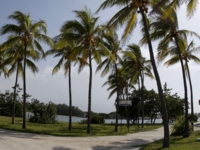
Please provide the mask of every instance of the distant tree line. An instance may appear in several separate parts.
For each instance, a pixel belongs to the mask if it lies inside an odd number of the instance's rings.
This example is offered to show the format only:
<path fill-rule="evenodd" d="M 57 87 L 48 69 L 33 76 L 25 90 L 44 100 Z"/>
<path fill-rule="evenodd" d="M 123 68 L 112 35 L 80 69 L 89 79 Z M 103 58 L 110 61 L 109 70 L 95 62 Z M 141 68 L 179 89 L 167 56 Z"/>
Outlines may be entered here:
<path fill-rule="evenodd" d="M 64 115 L 69 116 L 69 106 L 65 104 L 58 104 L 56 105 L 57 111 L 57 115 Z M 72 116 L 82 117 L 86 117 L 86 113 L 78 108 L 77 106 L 72 106 Z"/>

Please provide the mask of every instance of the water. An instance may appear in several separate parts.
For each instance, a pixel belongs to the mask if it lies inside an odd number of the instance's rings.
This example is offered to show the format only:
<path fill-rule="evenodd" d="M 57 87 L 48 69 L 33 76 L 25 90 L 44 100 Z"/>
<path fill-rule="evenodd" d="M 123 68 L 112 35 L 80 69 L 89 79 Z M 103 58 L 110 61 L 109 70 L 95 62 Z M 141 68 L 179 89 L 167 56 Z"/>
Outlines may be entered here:
<path fill-rule="evenodd" d="M 69 120 L 69 116 L 57 115 L 56 116 L 56 120 L 60 122 L 68 122 Z M 87 119 L 85 118 L 72 116 L 72 122 L 82 122 L 80 121 Z"/>
<path fill-rule="evenodd" d="M 69 120 L 69 116 L 60 115 L 56 115 L 56 120 L 60 122 L 68 122 Z M 86 118 L 72 116 L 72 122 L 81 122 L 83 120 L 88 119 Z M 105 119 L 105 123 L 108 124 L 115 124 L 115 121 L 117 120 L 113 119 Z M 127 122 L 127 120 L 123 119 L 119 119 L 118 122 L 120 124 L 126 124 Z M 162 119 L 157 119 L 156 118 L 155 123 L 158 124 L 162 123 Z M 28 117 L 33 116 L 33 114 L 29 112 L 26 113 L 27 118 L 30 118 Z M 150 120 L 144 120 L 144 123 L 150 123 Z M 198 122 L 200 122 L 200 118 L 198 118 Z M 140 123 L 141 125 L 142 121 L 141 119 L 139 123 Z"/>
<path fill-rule="evenodd" d="M 67 116 L 57 115 L 56 118 L 57 121 L 62 122 L 68 122 L 69 120 L 69 116 Z M 77 117 L 73 116 L 72 118 L 72 122 L 82 122 L 80 121 L 84 120 L 88 118 Z M 105 119 L 105 123 L 108 124 L 113 124 L 111 123 L 115 124 L 115 121 L 117 120 L 113 119 Z M 119 119 L 118 122 L 120 124 L 126 124 L 127 122 L 127 120 L 123 119 Z M 156 119 L 155 123 L 161 123 L 162 121 L 162 119 Z M 150 123 L 149 120 L 144 120 L 144 123 Z M 140 119 L 140 124 L 142 122 Z"/>

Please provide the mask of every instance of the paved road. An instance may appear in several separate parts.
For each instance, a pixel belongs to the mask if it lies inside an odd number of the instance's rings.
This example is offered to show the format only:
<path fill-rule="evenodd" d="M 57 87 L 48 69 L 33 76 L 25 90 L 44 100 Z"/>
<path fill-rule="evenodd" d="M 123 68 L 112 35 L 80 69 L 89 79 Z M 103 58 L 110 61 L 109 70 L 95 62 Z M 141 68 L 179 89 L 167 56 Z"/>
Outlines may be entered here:
<path fill-rule="evenodd" d="M 163 138 L 163 126 L 162 128 L 156 129 L 151 131 L 135 133 L 133 134 L 128 134 L 124 136 L 111 136 L 89 137 L 59 137 L 44 135 L 33 134 L 29 133 L 25 133 L 13 131 L 8 130 L 0 129 L 0 150 L 137 150 L 143 145 L 154 141 Z M 200 129 L 200 125 L 199 124 L 195 127 L 195 131 L 196 130 Z"/>

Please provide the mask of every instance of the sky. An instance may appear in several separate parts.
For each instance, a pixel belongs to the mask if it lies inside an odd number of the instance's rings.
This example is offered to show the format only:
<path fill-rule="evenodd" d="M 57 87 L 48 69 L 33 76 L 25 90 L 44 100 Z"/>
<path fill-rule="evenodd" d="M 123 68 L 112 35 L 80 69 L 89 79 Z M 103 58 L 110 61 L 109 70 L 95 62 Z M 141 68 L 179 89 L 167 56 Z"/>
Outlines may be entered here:
<path fill-rule="evenodd" d="M 49 37 L 53 37 L 59 34 L 59 30 L 64 23 L 69 20 L 75 19 L 75 15 L 72 10 L 82 10 L 86 6 L 93 12 L 95 12 L 104 0 L 61 0 L 57 1 L 53 0 L 18 0 L 16 1 L 10 0 L 0 1 L 0 27 L 9 23 L 15 23 L 7 17 L 16 11 L 20 11 L 26 14 L 30 13 L 31 19 L 35 21 L 44 20 L 47 24 L 47 34 Z M 35 75 L 27 69 L 27 93 L 33 96 L 29 99 L 34 98 L 46 103 L 51 101 L 57 104 L 62 103 L 69 105 L 68 90 L 68 76 L 65 77 L 62 69 L 56 74 L 52 76 L 52 70 L 59 60 L 50 56 L 45 59 L 47 60 L 41 60 L 35 64 L 39 67 L 39 72 Z M 101 112 L 109 113 L 115 110 L 114 102 L 115 100 L 115 95 L 108 100 L 109 92 L 107 90 L 107 86 L 101 87 L 107 81 L 107 77 L 101 78 L 100 73 L 95 73 L 96 64 L 93 64 L 94 70 L 93 68 L 92 95 L 92 111 L 100 113 Z M 87 111 L 88 101 L 89 69 L 85 67 L 82 72 L 78 73 L 77 67 L 72 67 L 72 91 L 73 105 L 84 111 Z M 184 91 L 183 82 L 180 64 L 177 64 L 171 67 L 167 67 L 160 64 L 157 66 L 162 85 L 166 82 L 169 88 L 172 88 L 172 94 L 177 92 L 180 97 L 184 98 Z M 185 6 L 182 6 L 178 12 L 179 20 L 179 29 L 185 29 L 194 31 L 200 34 L 200 30 L 198 22 L 199 21 L 200 9 L 197 8 L 195 15 L 191 19 L 186 18 L 186 11 Z M 195 64 L 194 62 L 189 62 L 191 76 L 193 84 L 194 104 L 194 112 L 200 112 L 200 108 L 198 101 L 200 98 L 199 91 L 200 93 L 200 81 L 199 77 L 200 73 L 200 66 Z M 15 80 L 15 73 L 7 79 L 0 75 L 0 91 L 4 93 L 6 89 L 12 92 Z M 98 24 L 106 23 L 120 8 L 109 8 L 95 15 L 100 17 Z M 141 39 L 140 28 L 138 24 L 127 44 L 133 43 L 138 44 L 140 37 Z M 153 89 L 157 92 L 156 81 L 145 78 L 144 84 L 148 90 Z M 141 47 L 143 56 L 149 59 L 148 47 Z M 4 42 L 7 36 L 0 36 L 0 43 Z M 153 43 L 154 53 L 156 58 L 156 43 Z M 23 83 L 21 78 L 19 78 L 19 84 L 22 88 Z M 50 50 L 48 46 L 44 45 L 44 51 Z M 121 36 L 123 29 L 118 30 L 119 37 Z M 196 46 L 200 46 L 199 41 L 195 40 Z M 188 88 L 188 98 L 190 95 L 189 86 Z"/>

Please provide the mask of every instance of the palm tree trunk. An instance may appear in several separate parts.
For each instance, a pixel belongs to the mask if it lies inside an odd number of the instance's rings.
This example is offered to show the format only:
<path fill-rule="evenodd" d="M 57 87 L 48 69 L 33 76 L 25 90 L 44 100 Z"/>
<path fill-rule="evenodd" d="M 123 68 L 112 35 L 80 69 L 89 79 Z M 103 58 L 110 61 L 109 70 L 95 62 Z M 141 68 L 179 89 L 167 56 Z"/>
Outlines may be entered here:
<path fill-rule="evenodd" d="M 17 64 L 16 78 L 14 88 L 14 93 L 13 102 L 13 106 L 12 119 L 12 124 L 15 124 L 15 112 L 16 98 L 16 91 L 18 80 L 18 74 L 19 64 L 19 60 Z"/>
<path fill-rule="evenodd" d="M 115 63 L 116 76 L 117 82 L 117 92 L 116 105 L 116 117 L 115 130 L 113 131 L 118 132 L 118 122 L 119 108 L 119 86 L 118 75 L 117 64 Z"/>
<path fill-rule="evenodd" d="M 91 58 L 92 60 L 91 55 L 91 49 L 89 52 L 89 66 L 90 72 L 89 79 L 89 83 L 88 98 L 88 123 L 87 130 L 87 134 L 90 134 L 91 126 L 91 97 L 92 83 L 92 62 Z"/>
<path fill-rule="evenodd" d="M 194 113 L 193 102 L 193 91 L 191 78 L 190 73 L 189 67 L 187 62 L 186 60 L 186 64 L 188 73 L 188 77 L 189 81 L 190 89 L 191 103 L 191 121 L 192 131 L 194 131 L 194 121 L 193 123 L 194 119 L 193 121 L 194 117 Z"/>
<path fill-rule="evenodd" d="M 138 128 L 140 123 L 140 121 L 139 123 L 140 119 L 140 99 L 139 97 L 138 106 Z M 141 90 L 139 76 L 138 78 L 138 89 Z"/>
<path fill-rule="evenodd" d="M 24 61 L 23 76 L 23 121 L 22 128 L 25 129 L 26 129 L 26 52 L 27 46 L 25 43 L 24 54 Z"/>
<path fill-rule="evenodd" d="M 141 79 L 141 85 L 142 83 L 141 90 L 141 94 L 142 108 L 142 130 L 144 127 L 144 77 L 142 71 L 141 73 L 141 77 L 140 75 Z"/>
<path fill-rule="evenodd" d="M 188 117 L 188 103 L 187 88 L 186 77 L 184 68 L 183 61 L 181 56 L 181 52 L 178 44 L 178 40 L 177 36 L 175 36 L 175 40 L 178 51 L 178 53 L 181 64 L 183 79 L 184 86 L 185 98 L 185 124 L 184 133 L 183 137 L 187 137 L 189 136 L 189 132 Z"/>
<path fill-rule="evenodd" d="M 69 76 L 69 125 L 68 130 L 71 131 L 72 129 L 72 99 L 71 86 L 71 62 L 69 65 L 69 74 L 68 72 Z"/>
<path fill-rule="evenodd" d="M 144 13 L 144 8 L 140 7 L 140 11 L 142 15 L 143 22 L 145 30 L 145 34 L 147 39 L 149 50 L 150 57 L 152 65 L 152 66 L 154 73 L 156 79 L 157 85 L 159 96 L 159 97 L 161 104 L 161 110 L 163 117 L 164 133 L 163 147 L 166 148 L 164 147 L 168 147 L 170 146 L 169 141 L 169 130 L 168 119 L 166 106 L 163 93 L 162 87 L 159 75 L 157 69 L 154 56 L 152 45 L 148 29 L 148 27 L 145 14 Z"/>

